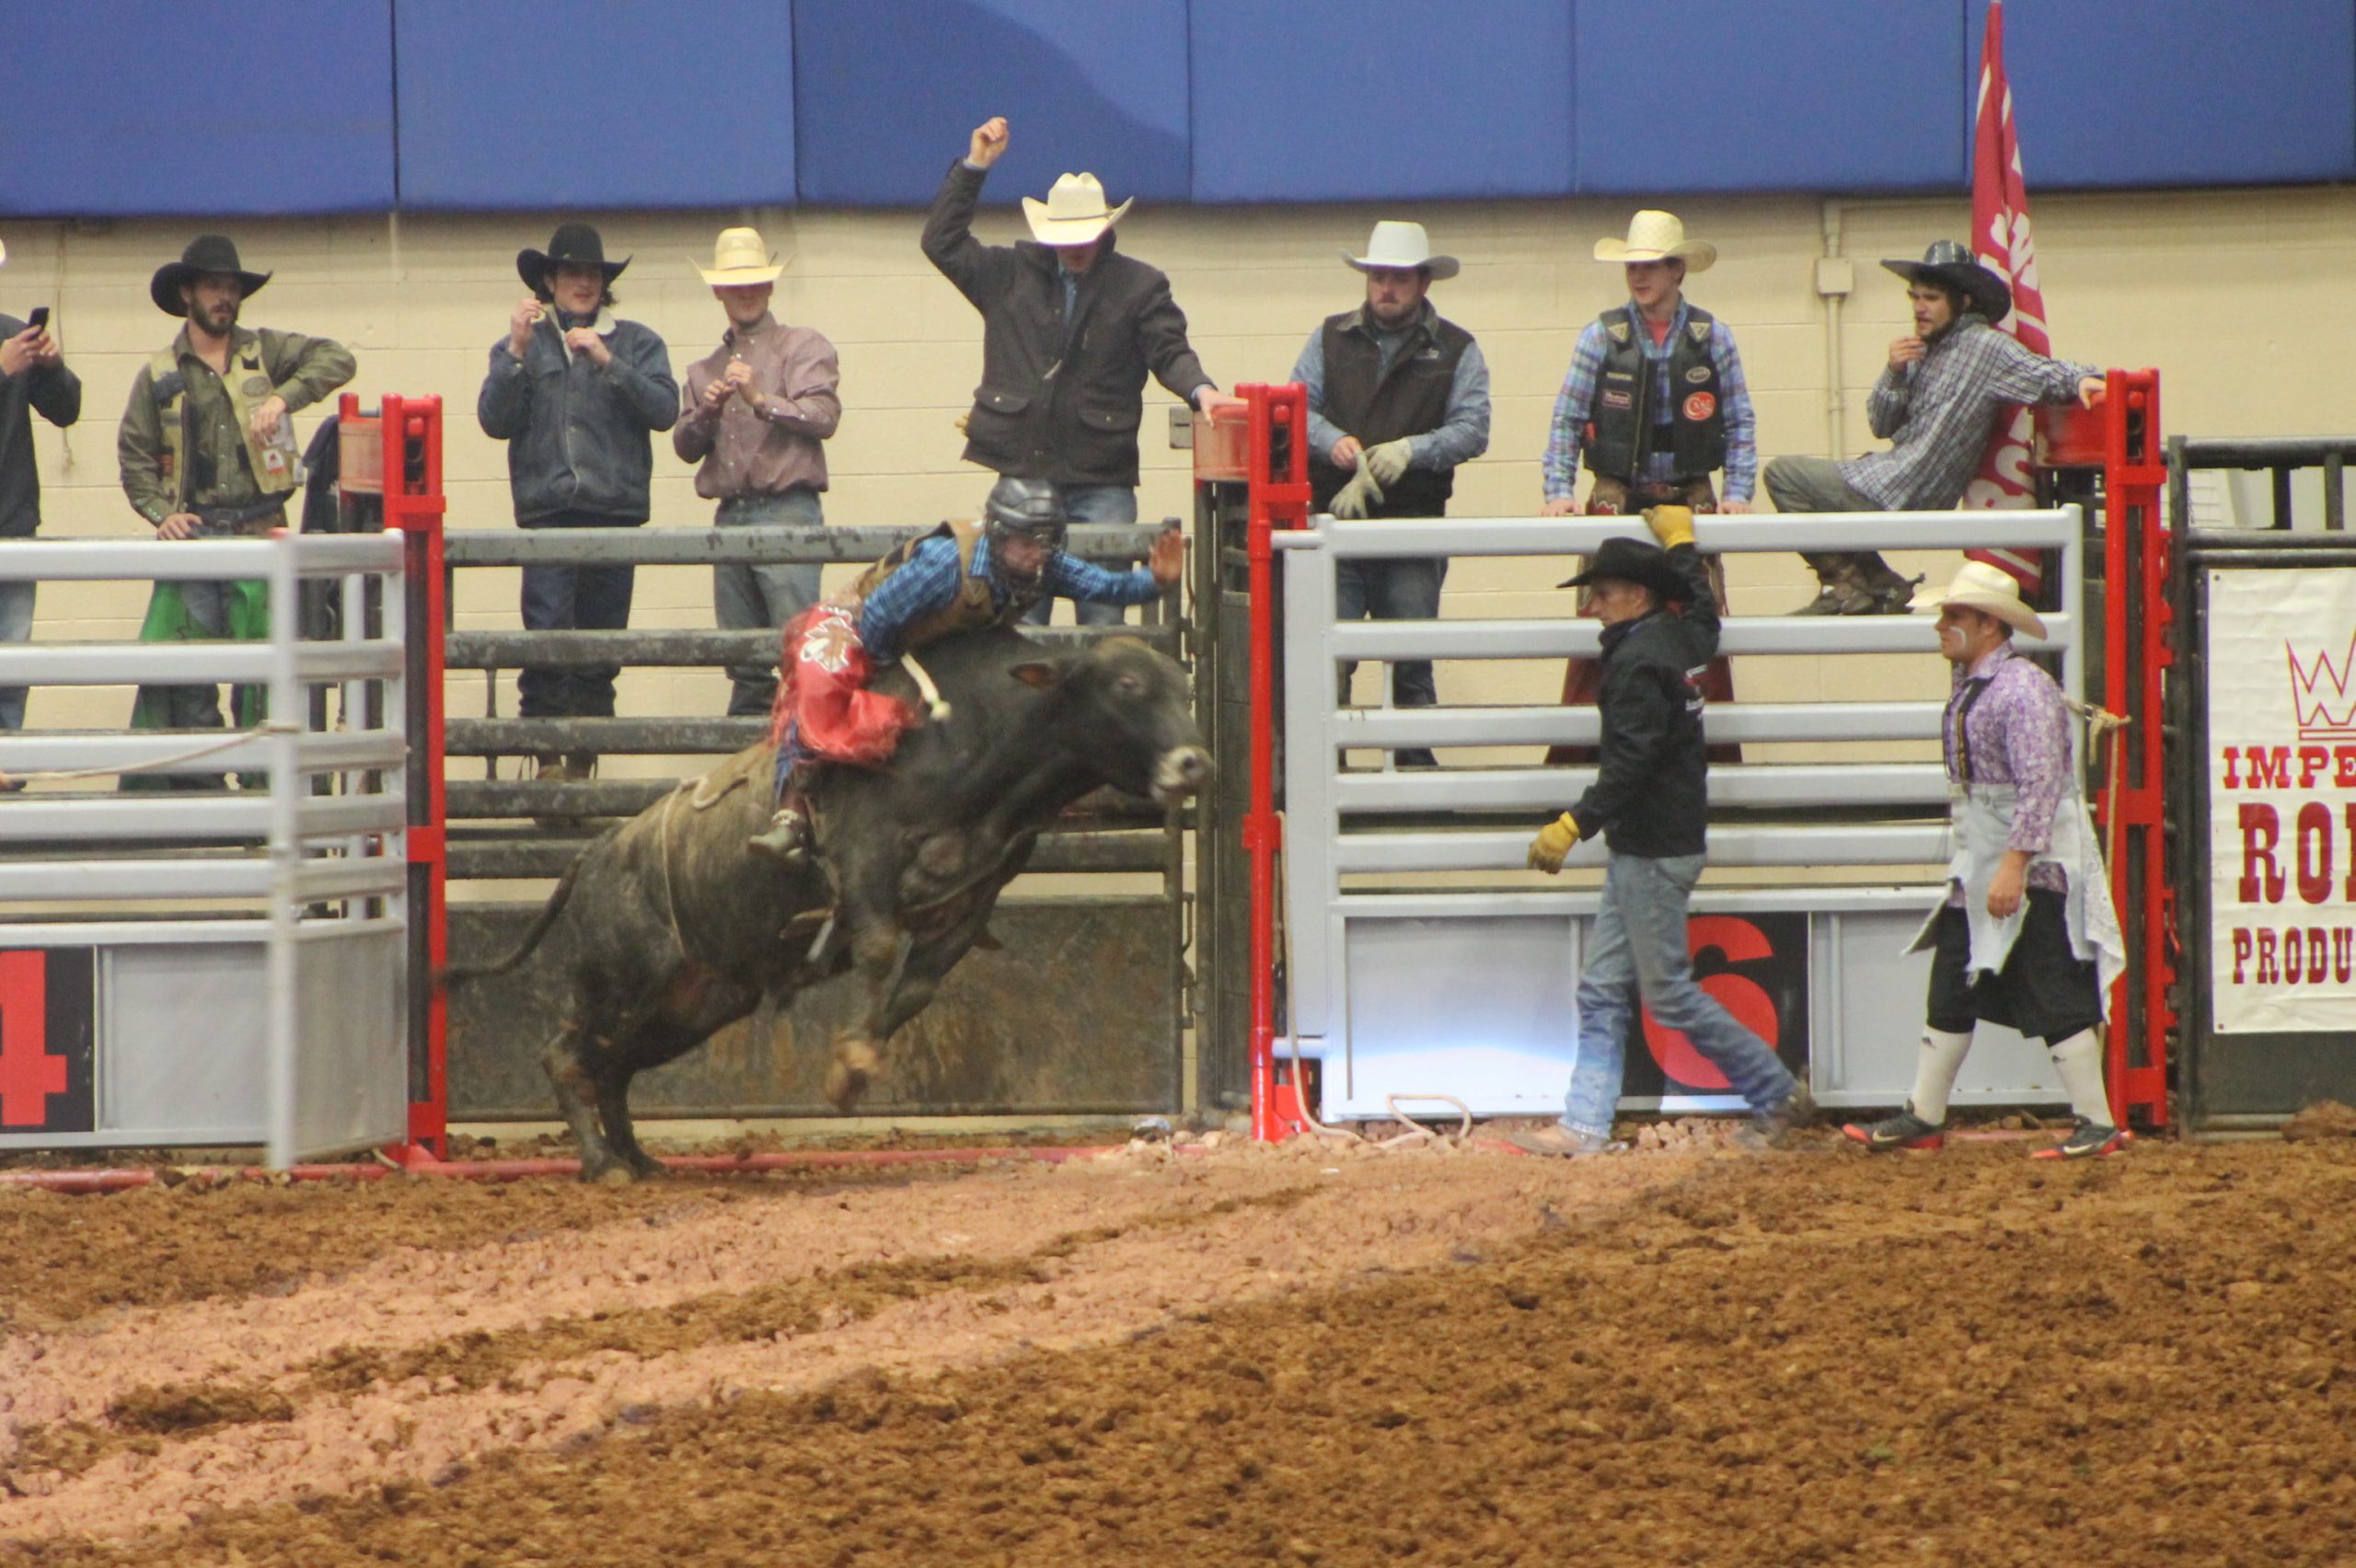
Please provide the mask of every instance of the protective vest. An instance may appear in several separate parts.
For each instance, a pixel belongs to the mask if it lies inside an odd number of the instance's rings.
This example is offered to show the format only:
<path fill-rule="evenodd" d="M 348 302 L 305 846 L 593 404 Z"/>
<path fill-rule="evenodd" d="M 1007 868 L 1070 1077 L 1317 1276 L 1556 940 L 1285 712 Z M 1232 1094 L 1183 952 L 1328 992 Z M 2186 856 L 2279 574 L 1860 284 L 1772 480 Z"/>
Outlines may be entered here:
<path fill-rule="evenodd" d="M 266 495 L 289 493 L 300 486 L 305 473 L 289 418 L 282 418 L 276 435 L 266 441 L 253 434 L 252 415 L 260 403 L 275 394 L 275 386 L 264 363 L 260 337 L 239 332 L 233 338 L 227 372 L 220 377 L 243 440 L 250 472 L 258 490 Z M 150 360 L 151 387 L 159 416 L 162 447 L 159 461 L 161 476 L 170 488 L 176 511 L 189 507 L 186 454 L 186 381 L 177 344 L 157 351 Z"/>
<path fill-rule="evenodd" d="M 1018 585 L 1003 605 L 999 603 L 990 579 L 972 574 L 974 554 L 984 535 L 983 524 L 954 519 L 944 522 L 930 533 L 906 540 L 861 573 L 846 598 L 849 606 L 860 606 L 892 574 L 906 565 L 921 545 L 933 538 L 948 536 L 956 543 L 960 571 L 957 592 L 949 605 L 910 625 L 902 635 L 901 647 L 909 651 L 923 647 L 954 632 L 1014 624 L 1039 596 L 1039 580 Z"/>
<path fill-rule="evenodd" d="M 1656 408 L 1658 374 L 1645 352 L 1642 328 L 1632 306 L 1618 307 L 1599 317 L 1608 342 L 1586 433 L 1587 460 L 1593 472 L 1635 483 L 1646 459 L 1658 450 L 1665 434 L 1672 458 L 1676 483 L 1702 478 L 1724 466 L 1727 448 L 1719 376 L 1709 352 L 1714 317 L 1689 304 L 1685 328 L 1669 343 L 1669 382 L 1673 408 Z"/>
<path fill-rule="evenodd" d="M 1426 306 L 1421 321 L 1408 329 L 1387 371 L 1381 368 L 1380 349 L 1370 330 L 1362 324 L 1363 308 L 1328 317 L 1321 333 L 1324 361 L 1323 417 L 1367 447 L 1438 429 L 1446 420 L 1458 363 L 1473 340 L 1470 333 L 1440 317 Z M 1373 514 L 1391 516 L 1441 516 L 1453 488 L 1452 469 L 1412 467 L 1385 489 L 1384 501 Z M 1353 475 L 1333 465 L 1322 453 L 1311 453 L 1311 465 L 1313 509 L 1322 512 Z"/>

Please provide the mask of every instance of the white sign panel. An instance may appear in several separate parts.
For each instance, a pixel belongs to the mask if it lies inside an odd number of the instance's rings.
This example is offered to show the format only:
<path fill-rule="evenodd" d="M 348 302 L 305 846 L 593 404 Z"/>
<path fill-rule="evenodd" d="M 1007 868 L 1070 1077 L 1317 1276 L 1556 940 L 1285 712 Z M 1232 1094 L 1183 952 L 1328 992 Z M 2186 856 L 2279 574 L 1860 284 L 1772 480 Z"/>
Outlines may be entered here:
<path fill-rule="evenodd" d="M 2213 1027 L 2217 1032 L 2356 1031 L 2356 570 L 2210 571 L 2207 649 Z"/>

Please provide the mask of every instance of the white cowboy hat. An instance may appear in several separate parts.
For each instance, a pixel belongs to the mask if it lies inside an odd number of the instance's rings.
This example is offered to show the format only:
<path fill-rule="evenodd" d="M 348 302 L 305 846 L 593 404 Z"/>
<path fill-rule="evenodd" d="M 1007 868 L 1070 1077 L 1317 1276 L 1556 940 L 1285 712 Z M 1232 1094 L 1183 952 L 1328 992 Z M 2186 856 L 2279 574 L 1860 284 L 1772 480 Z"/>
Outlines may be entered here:
<path fill-rule="evenodd" d="M 776 281 L 785 267 L 767 246 L 757 230 L 750 227 L 733 227 L 722 230 L 716 239 L 712 266 L 707 267 L 690 258 L 707 284 L 723 287 L 749 286 Z"/>
<path fill-rule="evenodd" d="M 1022 206 L 1035 239 L 1046 246 L 1071 246 L 1088 244 L 1119 221 L 1134 202 L 1125 202 L 1116 208 L 1109 208 L 1102 184 L 1093 173 L 1066 173 L 1057 178 L 1045 202 L 1024 196 Z"/>
<path fill-rule="evenodd" d="M 1592 253 L 1597 260 L 1620 263 L 1675 259 L 1684 259 L 1689 272 L 1697 273 L 1707 270 L 1716 260 L 1716 248 L 1710 243 L 1686 240 L 1682 222 L 1673 214 L 1660 210 L 1641 210 L 1633 216 L 1626 239 L 1609 237 L 1597 241 Z"/>
<path fill-rule="evenodd" d="M 1374 225 L 1364 257 L 1352 257 L 1345 250 L 1341 254 L 1346 264 L 1363 272 L 1377 268 L 1428 268 L 1431 281 L 1442 281 L 1456 276 L 1460 270 L 1458 259 L 1449 255 L 1432 255 L 1425 228 L 1419 223 L 1380 220 Z"/>
<path fill-rule="evenodd" d="M 2022 601 L 2019 582 L 1997 566 L 1977 561 L 1967 561 L 1944 591 L 1923 589 L 1910 601 L 1911 610 L 1934 610 L 1951 605 L 1980 610 L 2040 640 L 2047 635 L 2044 622 Z"/>
<path fill-rule="evenodd" d="M 6 246 L 4 241 L 0 241 L 0 264 L 5 264 L 6 253 Z"/>

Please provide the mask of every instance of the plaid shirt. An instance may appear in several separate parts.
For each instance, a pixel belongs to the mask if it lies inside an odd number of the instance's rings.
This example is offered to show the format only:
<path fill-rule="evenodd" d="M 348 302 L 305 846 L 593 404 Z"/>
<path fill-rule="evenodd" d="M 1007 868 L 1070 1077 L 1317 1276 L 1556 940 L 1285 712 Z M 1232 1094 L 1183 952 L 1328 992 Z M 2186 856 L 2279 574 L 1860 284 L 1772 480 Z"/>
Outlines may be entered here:
<path fill-rule="evenodd" d="M 901 567 L 888 575 L 862 603 L 859 622 L 860 640 L 878 665 L 898 659 L 903 651 L 903 639 L 907 627 L 947 607 L 955 597 L 960 576 L 956 541 L 943 536 L 925 539 Z M 1161 594 L 1149 571 L 1140 568 L 1116 573 L 1057 550 L 1050 551 L 1042 569 L 1042 595 L 1126 605 L 1149 603 Z M 986 535 L 976 546 L 970 575 L 990 582 L 994 603 L 1003 609 L 1009 597 L 989 569 L 989 541 Z"/>
<path fill-rule="evenodd" d="M 1569 371 L 1557 398 L 1542 465 L 1545 500 L 1570 499 L 1575 495 L 1582 446 L 1606 352 L 1604 330 L 1600 320 L 1589 322 L 1578 338 Z M 1720 402 L 1727 440 L 1724 501 L 1747 502 L 1753 497 L 1758 463 L 1754 415 L 1736 343 L 1723 320 L 1713 321 L 1709 352 L 1719 380 Z M 1669 332 L 1657 346 L 1646 332 L 1638 334 L 1637 340 L 1655 375 L 1654 409 L 1673 409 L 1675 393 L 1669 385 L 1670 350 L 1688 324 L 1689 307 L 1681 296 Z M 1664 486 L 1675 478 L 1673 453 L 1664 450 L 1647 454 L 1639 479 Z"/>
<path fill-rule="evenodd" d="M 2099 374 L 2092 366 L 2041 357 L 1974 314 L 1966 314 L 1955 328 L 1930 342 L 1923 358 L 1903 366 L 1886 366 L 1867 398 L 1868 421 L 1874 435 L 1892 440 L 1892 448 L 1842 461 L 1839 471 L 1850 485 L 1890 510 L 1941 510 L 1956 506 L 1976 470 L 2004 406 L 2021 403 L 2074 402 L 2080 379 Z"/>
<path fill-rule="evenodd" d="M 1943 755 L 1951 784 L 2012 785 L 2015 791 L 2015 810 L 2006 848 L 2040 856 L 2050 847 L 2052 824 L 2068 784 L 2071 751 L 2067 711 L 2058 684 L 2034 662 L 2016 654 L 2007 639 L 1967 670 L 1958 667 L 1942 724 Z M 2038 860 L 2029 866 L 2025 885 L 2058 891 L 2067 888 L 2067 871 L 2058 863 Z M 1960 901 L 1959 889 L 1949 901 Z"/>

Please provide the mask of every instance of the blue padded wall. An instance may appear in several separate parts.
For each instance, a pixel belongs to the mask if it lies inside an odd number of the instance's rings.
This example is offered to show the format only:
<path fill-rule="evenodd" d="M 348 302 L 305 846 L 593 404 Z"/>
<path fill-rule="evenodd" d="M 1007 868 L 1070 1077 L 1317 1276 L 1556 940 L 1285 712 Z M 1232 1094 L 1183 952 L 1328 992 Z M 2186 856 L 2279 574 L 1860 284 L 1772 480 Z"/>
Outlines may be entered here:
<path fill-rule="evenodd" d="M 156 215 L 275 214 L 385 209 L 394 202 L 390 0 L 51 0 L 8 7 L 0 42 L 0 211 L 24 214 Z M 274 85 L 297 83 L 291 103 L 273 97 Z M 230 96 L 248 88 L 260 98 L 237 105 Z M 267 40 L 268 69 L 250 46 Z"/>
<path fill-rule="evenodd" d="M 565 0 L 552 6 L 497 0 L 397 0 L 401 204 L 412 208 L 687 207 L 791 202 L 795 168 L 792 14 L 785 0 Z"/>
<path fill-rule="evenodd" d="M 1403 0 L 1375 7 L 1356 0 L 1192 0 L 1194 197 L 1204 203 L 1556 195 L 1572 190 L 1572 0 Z"/>
<path fill-rule="evenodd" d="M 2356 178 L 2356 7 L 2347 0 L 2265 0 L 2239 6 L 2196 0 L 2017 0 L 2004 8 L 2004 52 L 2029 190 L 2057 187 L 2304 181 Z M 1967 69 L 1974 99 L 1986 8 L 1984 0 L 1972 0 Z"/>
<path fill-rule="evenodd" d="M 1750 0 L 1576 0 L 1576 107 L 1578 190 L 1638 196 L 1717 190 L 1866 190 L 1949 187 L 1968 175 L 1968 107 L 1958 81 L 1967 56 L 1959 6 L 1914 0 L 1819 0 L 1775 5 Z"/>
<path fill-rule="evenodd" d="M 950 161 L 964 155 L 972 128 L 1000 113 L 1011 121 L 1011 143 L 986 189 L 992 202 L 1042 195 L 1060 172 L 1096 172 L 1112 200 L 1184 201 L 1188 193 L 1186 0 L 1109 0 L 1098 5 L 1049 0 L 795 0 L 802 198 L 810 202 L 921 205 L 930 202 Z"/>

